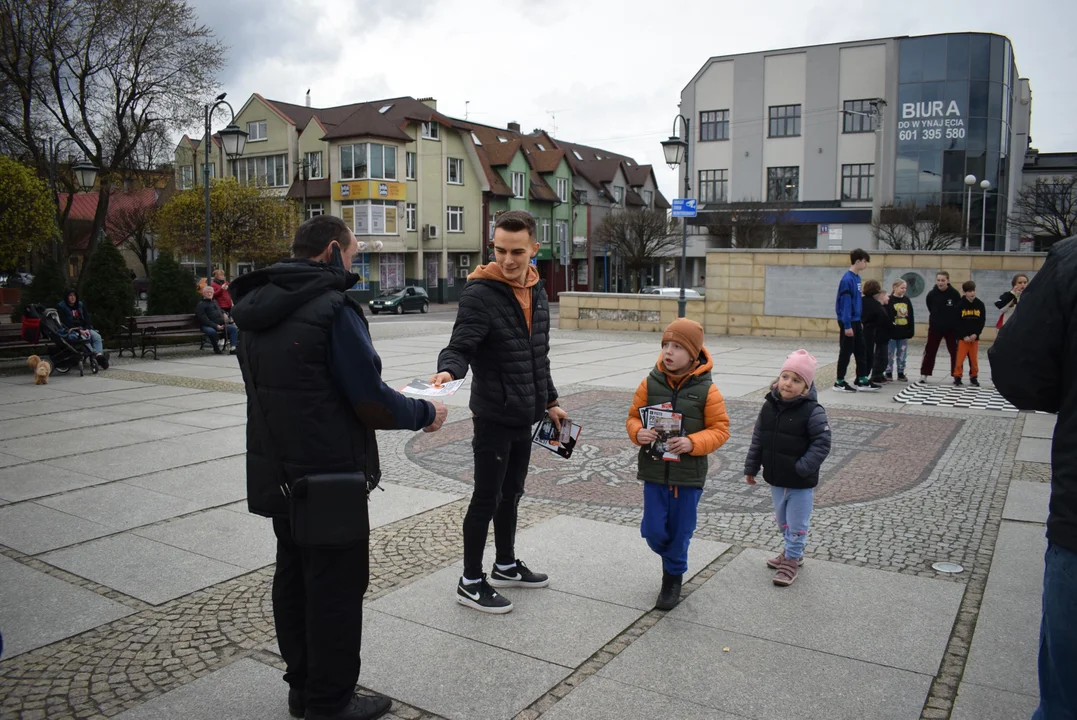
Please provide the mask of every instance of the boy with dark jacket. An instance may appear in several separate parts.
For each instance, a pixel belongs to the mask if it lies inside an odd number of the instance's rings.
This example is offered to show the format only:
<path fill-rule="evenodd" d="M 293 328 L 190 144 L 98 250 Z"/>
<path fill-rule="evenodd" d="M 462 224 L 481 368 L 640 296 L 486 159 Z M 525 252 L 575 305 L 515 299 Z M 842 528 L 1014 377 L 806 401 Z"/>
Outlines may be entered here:
<path fill-rule="evenodd" d="M 531 427 L 548 414 L 558 430 L 567 415 L 558 405 L 549 365 L 549 308 L 546 293 L 530 260 L 539 252 L 534 216 L 524 211 L 508 211 L 497 218 L 494 235 L 495 262 L 475 269 L 461 294 L 457 318 L 449 344 L 438 356 L 438 373 L 430 380 L 438 385 L 465 377 L 470 364 L 474 377 L 470 400 L 474 429 L 474 492 L 463 524 L 464 568 L 455 594 L 458 603 L 484 613 L 502 614 L 512 610 L 512 603 L 492 588 L 497 587 L 542 588 L 550 583 L 546 574 L 533 572 L 514 556 L 518 506 L 523 494 L 531 450 Z M 491 520 L 494 526 L 496 557 L 489 577 L 482 571 L 484 550 Z"/>
<path fill-rule="evenodd" d="M 950 276 L 948 271 L 939 271 L 936 275 L 936 286 L 926 295 L 926 302 L 929 312 L 929 330 L 922 363 L 920 384 L 926 384 L 933 371 L 940 342 L 945 341 L 950 358 L 952 375 L 957 355 L 957 328 L 959 316 L 956 308 L 961 298 L 960 293 L 950 285 Z"/>
<path fill-rule="evenodd" d="M 868 280 L 864 285 L 862 303 L 862 319 L 865 342 L 865 358 L 872 384 L 880 384 L 886 381 L 884 373 L 887 361 L 887 351 L 889 339 L 889 317 L 886 310 L 888 295 L 882 291 L 881 284 L 876 280 Z"/>
<path fill-rule="evenodd" d="M 986 309 L 984 303 L 976 297 L 976 283 L 970 280 L 963 283 L 964 296 L 958 304 L 959 321 L 957 331 L 959 337 L 958 352 L 953 373 L 953 382 L 955 386 L 961 386 L 964 361 L 968 356 L 970 367 L 970 384 L 978 388 L 978 343 L 986 321 Z"/>
<path fill-rule="evenodd" d="M 870 379 L 870 359 L 866 357 L 862 321 L 862 283 L 860 275 L 870 262 L 870 254 L 858 248 L 850 252 L 850 266 L 839 282 L 836 300 L 835 310 L 841 334 L 836 379 L 833 390 L 841 392 L 878 391 L 881 387 Z M 856 377 L 852 386 L 846 382 L 845 378 L 851 356 L 854 360 Z"/>

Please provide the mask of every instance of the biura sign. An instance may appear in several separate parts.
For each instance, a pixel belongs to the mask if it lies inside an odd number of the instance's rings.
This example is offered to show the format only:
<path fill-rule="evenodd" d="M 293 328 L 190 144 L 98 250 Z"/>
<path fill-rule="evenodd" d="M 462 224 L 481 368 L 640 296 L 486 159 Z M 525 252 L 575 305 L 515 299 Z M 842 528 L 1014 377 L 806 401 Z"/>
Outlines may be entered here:
<path fill-rule="evenodd" d="M 948 102 L 940 101 L 905 103 L 901 104 L 901 119 L 897 125 L 899 141 L 904 142 L 924 140 L 928 141 L 939 140 L 963 140 L 966 135 L 965 122 L 956 99 Z"/>

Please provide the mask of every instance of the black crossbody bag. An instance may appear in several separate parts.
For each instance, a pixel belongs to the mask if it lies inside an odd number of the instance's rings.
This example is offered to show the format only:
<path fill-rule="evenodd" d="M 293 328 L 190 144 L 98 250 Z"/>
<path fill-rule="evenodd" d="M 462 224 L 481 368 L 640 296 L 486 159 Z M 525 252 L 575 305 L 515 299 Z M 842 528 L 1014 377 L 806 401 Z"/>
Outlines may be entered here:
<path fill-rule="evenodd" d="M 299 477 L 289 484 L 287 466 L 277 454 L 268 419 L 261 407 L 256 386 L 251 382 L 253 404 L 265 424 L 271 447 L 270 452 L 271 458 L 279 467 L 285 478 L 281 485 L 281 491 L 288 500 L 292 540 L 301 548 L 328 549 L 343 549 L 355 547 L 369 535 L 368 497 L 371 487 L 363 471 L 309 474 Z"/>

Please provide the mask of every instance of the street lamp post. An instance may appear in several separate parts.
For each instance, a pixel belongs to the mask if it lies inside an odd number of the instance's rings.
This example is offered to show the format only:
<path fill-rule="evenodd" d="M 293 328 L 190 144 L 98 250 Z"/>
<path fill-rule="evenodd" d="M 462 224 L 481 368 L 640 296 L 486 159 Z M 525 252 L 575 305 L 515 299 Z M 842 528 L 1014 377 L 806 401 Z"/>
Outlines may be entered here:
<path fill-rule="evenodd" d="M 222 93 L 215 100 L 214 105 L 207 104 L 205 109 L 204 162 L 203 170 L 205 205 L 206 274 L 208 284 L 212 285 L 212 265 L 210 219 L 211 212 L 210 195 L 210 148 L 212 140 L 211 118 L 213 113 L 219 106 L 223 105 L 227 107 L 231 113 L 231 122 L 219 133 L 225 154 L 232 160 L 242 154 L 248 133 L 234 124 L 235 112 L 231 105 L 225 101 L 226 93 Z"/>
<path fill-rule="evenodd" d="M 964 249 L 968 250 L 968 239 L 971 232 L 971 205 L 972 201 L 971 194 L 973 186 L 977 183 L 977 179 L 974 175 L 970 174 L 965 177 L 964 181 L 967 187 L 967 200 L 965 232 L 964 245 Z"/>
<path fill-rule="evenodd" d="M 49 176 L 50 187 L 57 210 L 56 216 L 58 229 L 62 235 L 62 210 L 59 204 L 59 189 L 57 180 L 60 148 L 65 143 L 77 143 L 73 138 L 62 138 L 58 143 L 49 138 L 46 148 L 47 169 Z M 78 188 L 85 192 L 91 190 L 96 182 L 99 171 L 97 167 L 85 160 L 71 167 L 74 172 Z M 54 240 L 53 247 L 53 262 L 58 261 L 58 245 Z"/>
<path fill-rule="evenodd" d="M 981 244 L 980 248 L 981 252 L 984 251 L 985 245 L 986 218 L 987 212 L 987 195 L 988 191 L 991 187 L 991 182 L 985 178 L 980 184 L 980 186 L 983 190 L 982 214 L 981 233 Z"/>
<path fill-rule="evenodd" d="M 673 127 L 674 133 L 668 140 L 662 142 L 665 159 L 670 168 L 674 169 L 683 163 L 684 167 L 684 197 L 688 198 L 690 194 L 690 173 L 689 154 L 690 121 L 679 113 L 675 118 Z M 680 272 L 680 290 L 678 302 L 678 317 L 683 318 L 686 314 L 686 260 L 687 238 L 687 218 L 681 218 L 682 224 L 682 246 Z M 677 137 L 678 121 L 683 122 L 683 133 L 682 137 Z"/>

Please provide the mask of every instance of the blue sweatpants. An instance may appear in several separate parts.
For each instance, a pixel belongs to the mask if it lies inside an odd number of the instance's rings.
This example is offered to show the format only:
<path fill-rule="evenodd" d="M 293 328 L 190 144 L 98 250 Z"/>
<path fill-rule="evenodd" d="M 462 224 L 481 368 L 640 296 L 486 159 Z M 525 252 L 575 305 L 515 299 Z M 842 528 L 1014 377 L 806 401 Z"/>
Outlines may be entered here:
<path fill-rule="evenodd" d="M 697 524 L 697 509 L 703 489 L 663 485 L 644 482 L 644 510 L 640 533 L 653 551 L 662 557 L 664 570 L 671 575 L 683 575 L 688 569 L 688 547 Z"/>

